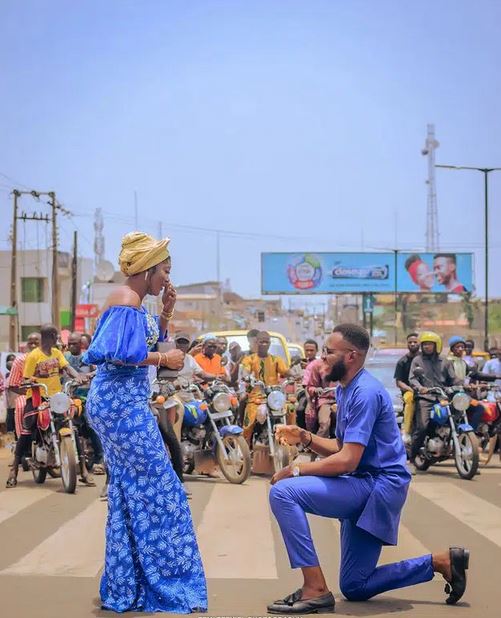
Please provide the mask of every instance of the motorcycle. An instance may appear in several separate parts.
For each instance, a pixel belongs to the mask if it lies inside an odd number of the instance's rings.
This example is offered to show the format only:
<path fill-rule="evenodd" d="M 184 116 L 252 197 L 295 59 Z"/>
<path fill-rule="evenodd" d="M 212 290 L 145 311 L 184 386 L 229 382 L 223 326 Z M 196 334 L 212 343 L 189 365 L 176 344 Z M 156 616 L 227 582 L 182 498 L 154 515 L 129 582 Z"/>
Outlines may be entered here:
<path fill-rule="evenodd" d="M 431 410 L 429 430 L 419 454 L 415 458 L 414 463 L 417 469 L 424 471 L 436 463 L 453 457 L 459 475 L 462 479 L 471 480 L 478 471 L 479 459 L 478 441 L 473 430 L 467 419 L 466 412 L 471 403 L 471 397 L 461 390 L 454 393 L 454 389 L 447 389 L 452 396 L 451 400 L 443 387 L 428 388 L 427 394 L 435 395 L 437 399 Z"/>
<path fill-rule="evenodd" d="M 501 387 L 496 384 L 482 384 L 477 387 L 477 394 L 478 400 L 472 400 L 472 404 L 479 404 L 484 408 L 484 412 L 481 421 L 476 430 L 476 433 L 480 443 L 480 450 L 487 453 L 481 461 L 482 465 L 487 465 L 490 461 L 497 447 L 501 441 Z M 499 454 L 501 460 L 501 449 Z"/>
<path fill-rule="evenodd" d="M 183 462 L 183 472 L 190 474 L 195 470 L 197 459 L 207 458 L 217 462 L 224 476 L 230 483 L 241 484 L 248 479 L 251 469 L 251 459 L 249 447 L 242 435 L 242 429 L 232 423 L 233 417 L 232 406 L 234 402 L 230 389 L 223 383 L 216 380 L 203 391 L 197 385 L 158 381 L 165 400 L 161 405 L 166 410 L 175 406 L 183 405 L 184 410 L 180 444 Z"/>
<path fill-rule="evenodd" d="M 35 483 L 42 484 L 46 481 L 47 472 L 54 476 L 59 476 L 59 469 L 65 493 L 76 493 L 77 471 L 78 467 L 83 475 L 84 462 L 80 460 L 77 445 L 78 436 L 73 423 L 73 418 L 78 405 L 69 397 L 68 390 L 75 384 L 69 381 L 65 386 L 65 390 L 49 397 L 47 386 L 37 383 L 26 385 L 32 389 L 32 399 L 39 402 L 33 413 L 37 415 L 37 425 L 36 436 L 32 444 L 31 457 L 27 458 L 27 462 L 32 472 Z M 40 397 L 42 390 L 45 397 Z"/>
<path fill-rule="evenodd" d="M 275 437 L 275 427 L 280 424 L 285 424 L 287 415 L 290 411 L 287 402 L 287 396 L 283 390 L 295 380 L 286 380 L 282 385 L 266 386 L 263 381 L 256 380 L 252 375 L 244 379 L 248 382 L 251 390 L 260 389 L 263 398 L 257 403 L 256 422 L 252 438 L 252 447 L 255 461 L 264 457 L 271 459 L 274 471 L 277 472 L 289 465 L 297 454 L 297 449 L 288 445 L 280 444 Z"/>

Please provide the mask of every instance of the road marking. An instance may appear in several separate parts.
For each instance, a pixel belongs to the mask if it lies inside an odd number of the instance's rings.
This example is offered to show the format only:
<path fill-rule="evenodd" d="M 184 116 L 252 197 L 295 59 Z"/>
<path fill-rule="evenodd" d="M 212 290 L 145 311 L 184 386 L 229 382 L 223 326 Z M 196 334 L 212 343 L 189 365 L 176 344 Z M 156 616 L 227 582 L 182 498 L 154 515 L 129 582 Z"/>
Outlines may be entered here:
<path fill-rule="evenodd" d="M 430 468 L 428 474 L 431 476 L 440 476 L 453 475 L 457 478 L 460 478 L 455 467 L 456 466 L 447 466 L 441 465 Z M 479 465 L 480 477 L 486 474 L 491 475 L 501 474 L 501 467 L 497 466 L 485 466 Z"/>
<path fill-rule="evenodd" d="M 501 547 L 501 509 L 487 501 L 451 483 L 436 483 L 420 482 L 411 484 L 412 490 L 432 502 L 438 507 L 445 511 L 490 541 Z"/>
<path fill-rule="evenodd" d="M 268 500 L 269 484 L 258 480 L 249 480 L 245 485 L 217 484 L 214 488 L 197 531 L 199 545 L 207 577 L 219 579 L 274 579 L 278 577 L 276 564 L 275 551 Z"/>
<path fill-rule="evenodd" d="M 381 557 L 378 563 L 380 565 L 393 563 L 432 553 L 417 537 L 415 537 L 405 525 L 400 524 L 399 531 L 398 546 L 383 546 Z M 333 520 L 334 527 L 340 532 L 340 520 Z"/>
<path fill-rule="evenodd" d="M 95 577 L 103 566 L 104 556 L 104 533 L 107 510 L 106 503 L 96 500 L 83 511 L 60 527 L 57 531 L 12 565 L 0 571 L 0 575 L 32 575 L 78 577 Z"/>
<path fill-rule="evenodd" d="M 0 523 L 5 521 L 14 516 L 24 509 L 49 496 L 55 493 L 47 489 L 17 487 L 2 492 L 0 498 Z"/>
<path fill-rule="evenodd" d="M 387 564 L 404 560 L 424 555 L 430 554 L 431 552 L 404 524 L 400 524 L 399 531 L 398 546 L 384 546 L 379 564 Z"/>

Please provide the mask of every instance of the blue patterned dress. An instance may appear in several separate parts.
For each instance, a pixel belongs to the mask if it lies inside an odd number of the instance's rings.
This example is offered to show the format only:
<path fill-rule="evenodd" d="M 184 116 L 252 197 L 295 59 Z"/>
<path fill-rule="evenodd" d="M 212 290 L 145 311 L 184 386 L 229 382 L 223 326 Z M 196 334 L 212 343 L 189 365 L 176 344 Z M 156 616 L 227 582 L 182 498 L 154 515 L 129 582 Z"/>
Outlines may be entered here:
<path fill-rule="evenodd" d="M 105 567 L 100 587 L 103 608 L 120 612 L 129 611 L 187 613 L 207 610 L 206 581 L 185 493 L 170 463 L 156 422 L 148 405 L 150 389 L 146 367 L 134 366 L 146 358 L 149 349 L 159 338 L 158 322 L 144 310 L 125 306 L 113 306 L 103 314 L 84 362 L 98 365 L 97 374 L 92 383 L 87 401 L 87 414 L 102 443 L 110 477 L 106 531 Z"/>

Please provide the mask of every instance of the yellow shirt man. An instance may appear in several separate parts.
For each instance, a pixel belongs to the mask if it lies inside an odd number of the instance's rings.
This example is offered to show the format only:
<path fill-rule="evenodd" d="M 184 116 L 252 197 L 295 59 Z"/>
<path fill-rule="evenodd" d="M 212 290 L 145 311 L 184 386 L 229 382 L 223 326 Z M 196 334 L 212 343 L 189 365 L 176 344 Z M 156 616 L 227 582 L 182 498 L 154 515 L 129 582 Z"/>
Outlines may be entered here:
<path fill-rule="evenodd" d="M 265 358 L 260 357 L 257 353 L 244 357 L 241 362 L 241 365 L 244 370 L 253 375 L 255 379 L 263 381 L 268 386 L 278 385 L 280 377 L 285 377 L 288 372 L 287 365 L 281 357 L 268 354 Z"/>
<path fill-rule="evenodd" d="M 55 347 L 51 349 L 50 357 L 46 355 L 41 348 L 37 348 L 28 354 L 25 361 L 24 370 L 24 378 L 28 380 L 43 384 L 47 386 L 49 396 L 56 394 L 62 390 L 60 374 L 63 368 L 68 366 L 68 362 L 60 350 Z M 28 392 L 27 397 L 31 397 L 31 392 Z"/>
<path fill-rule="evenodd" d="M 288 376 L 288 368 L 282 358 L 269 354 L 263 358 L 256 353 L 243 358 L 241 362 L 241 366 L 244 371 L 253 375 L 255 379 L 262 381 L 265 385 L 270 386 L 279 384 L 280 378 Z M 250 392 L 247 405 L 245 409 L 244 422 L 243 421 L 244 430 L 243 434 L 246 440 L 250 443 L 254 427 L 256 422 L 257 408 L 260 403 L 264 403 L 263 395 L 261 390 L 258 386 Z"/>

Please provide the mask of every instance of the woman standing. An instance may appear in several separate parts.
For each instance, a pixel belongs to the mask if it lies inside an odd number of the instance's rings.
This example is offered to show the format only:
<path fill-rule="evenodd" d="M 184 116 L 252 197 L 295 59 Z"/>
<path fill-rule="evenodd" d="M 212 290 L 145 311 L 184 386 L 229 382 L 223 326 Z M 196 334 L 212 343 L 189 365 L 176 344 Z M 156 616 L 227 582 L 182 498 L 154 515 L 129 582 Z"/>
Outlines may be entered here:
<path fill-rule="evenodd" d="M 134 232 L 123 237 L 119 261 L 122 272 L 128 277 L 125 284 L 109 295 L 91 344 L 83 361 L 99 366 L 87 400 L 88 416 L 102 443 L 110 478 L 108 497 L 105 567 L 100 587 L 103 608 L 119 612 L 128 611 L 183 613 L 207 610 L 206 582 L 185 492 L 169 461 L 158 427 L 148 405 L 150 390 L 147 372 L 150 365 L 180 369 L 183 365 L 184 354 L 178 350 L 162 353 L 148 351 L 156 342 L 163 339 L 175 304 L 175 291 L 169 281 L 171 262 L 167 247 L 169 239 L 157 241 L 144 233 Z M 163 310 L 159 318 L 152 317 L 142 307 L 142 301 L 147 294 L 158 296 L 163 288 Z"/>

